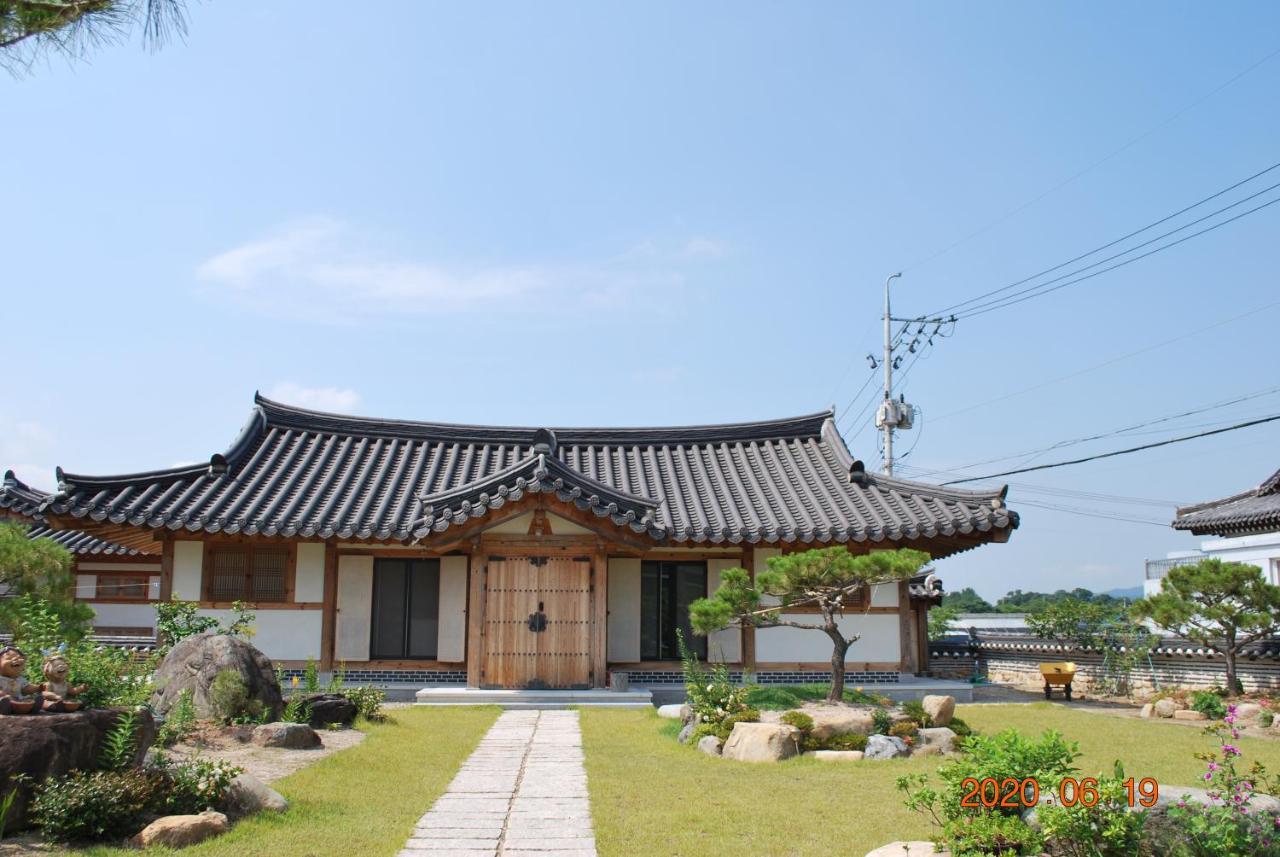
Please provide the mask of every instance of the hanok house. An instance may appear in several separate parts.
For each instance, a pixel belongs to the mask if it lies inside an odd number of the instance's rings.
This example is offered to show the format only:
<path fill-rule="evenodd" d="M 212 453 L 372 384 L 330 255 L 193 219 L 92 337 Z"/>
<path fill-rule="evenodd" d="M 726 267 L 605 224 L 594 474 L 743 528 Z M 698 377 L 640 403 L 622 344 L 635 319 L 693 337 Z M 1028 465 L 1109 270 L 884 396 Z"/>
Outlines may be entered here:
<path fill-rule="evenodd" d="M 765 683 L 829 678 L 830 642 L 820 633 L 789 628 L 726 630 L 701 639 L 688 633 L 687 605 L 715 590 L 726 568 L 763 569 L 769 556 L 837 543 L 856 553 L 907 546 L 941 557 L 1007 538 L 1019 522 L 999 493 L 955 490 L 868 473 L 843 444 L 831 412 L 774 421 L 668 428 L 519 428 L 471 426 L 342 416 L 287 407 L 258 396 L 250 420 L 231 447 L 205 464 L 120 476 L 84 476 L 58 471 L 58 491 L 29 505 L 45 524 L 159 559 L 158 581 L 147 598 L 197 600 L 205 613 L 223 616 L 236 599 L 250 603 L 257 614 L 255 645 L 293 669 L 314 657 L 324 670 L 343 662 L 350 680 L 496 688 L 602 688 L 611 673 L 627 673 L 639 684 L 679 681 L 677 628 L 700 654 Z M 863 635 L 847 654 L 852 683 L 891 683 L 926 668 L 924 613 L 940 591 L 936 581 L 924 574 L 913 582 L 878 587 L 843 621 Z M 112 573 L 98 567 L 98 554 L 80 554 L 80 569 L 98 575 L 94 606 L 109 607 Z"/>

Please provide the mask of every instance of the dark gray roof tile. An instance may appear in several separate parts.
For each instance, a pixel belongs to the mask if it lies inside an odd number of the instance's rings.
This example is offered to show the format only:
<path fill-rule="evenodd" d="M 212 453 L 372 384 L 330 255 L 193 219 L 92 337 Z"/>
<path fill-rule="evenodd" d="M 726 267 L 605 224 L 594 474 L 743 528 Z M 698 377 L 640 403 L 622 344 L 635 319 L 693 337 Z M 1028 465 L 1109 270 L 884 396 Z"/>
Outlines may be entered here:
<path fill-rule="evenodd" d="M 1254 489 L 1221 499 L 1179 508 L 1172 526 L 1176 529 L 1189 531 L 1196 535 L 1217 535 L 1227 537 L 1280 531 L 1280 469 Z"/>

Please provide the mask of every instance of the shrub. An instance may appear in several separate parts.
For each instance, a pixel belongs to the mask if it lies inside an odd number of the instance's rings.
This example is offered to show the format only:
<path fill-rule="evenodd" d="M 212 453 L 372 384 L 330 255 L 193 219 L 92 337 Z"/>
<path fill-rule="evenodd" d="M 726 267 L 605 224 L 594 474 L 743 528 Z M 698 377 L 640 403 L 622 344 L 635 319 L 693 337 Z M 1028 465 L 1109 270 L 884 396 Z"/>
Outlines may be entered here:
<path fill-rule="evenodd" d="M 185 689 L 180 692 L 175 703 L 159 728 L 156 741 L 162 746 L 172 746 L 187 737 L 194 729 L 196 722 L 196 713 L 191 689 Z"/>
<path fill-rule="evenodd" d="M 308 657 L 304 670 L 304 690 L 308 693 L 316 693 L 320 691 L 320 686 L 318 665 L 316 661 L 313 657 Z"/>
<path fill-rule="evenodd" d="M 71 666 L 71 684 L 86 684 L 86 691 L 79 697 L 88 708 L 116 707 L 138 708 L 146 704 L 152 692 L 152 678 L 157 662 L 155 657 L 137 658 L 129 650 L 113 647 L 95 647 L 82 644 L 68 649 L 66 656 Z"/>
<path fill-rule="evenodd" d="M 677 639 L 685 681 L 687 701 L 693 712 L 696 723 L 722 723 L 748 709 L 746 701 L 747 689 L 737 686 L 731 681 L 727 667 L 722 664 L 713 665 L 710 671 L 703 668 L 686 644 L 682 633 L 677 629 Z M 749 709 L 756 712 L 755 720 L 759 719 L 757 710 Z"/>
<path fill-rule="evenodd" d="M 964 721 L 957 717 L 953 717 L 948 726 L 958 737 L 967 737 L 974 734 L 972 728 Z"/>
<path fill-rule="evenodd" d="M 235 670 L 224 670 L 216 675 L 210 687 L 209 694 L 211 704 L 217 717 L 224 722 L 242 722 L 259 717 L 262 712 L 262 706 L 259 701 L 250 698 L 243 678 Z"/>
<path fill-rule="evenodd" d="M 286 704 L 280 719 L 285 722 L 298 723 L 310 723 L 310 705 L 302 700 L 302 697 L 290 697 Z"/>
<path fill-rule="evenodd" d="M 908 743 L 915 738 L 918 732 L 919 728 L 915 722 L 911 721 L 903 721 L 892 725 L 888 733 L 891 736 L 900 738 L 908 741 Z"/>
<path fill-rule="evenodd" d="M 925 712 L 922 702 L 917 700 L 909 700 L 902 704 L 903 713 L 920 728 L 930 728 L 933 724 L 931 716 Z"/>
<path fill-rule="evenodd" d="M 1275 716 L 1274 712 L 1265 709 L 1260 713 L 1259 722 L 1262 727 L 1267 728 L 1271 727 L 1274 724 Z"/>
<path fill-rule="evenodd" d="M 794 710 L 785 712 L 780 718 L 781 723 L 795 727 L 800 731 L 803 737 L 807 737 L 814 727 L 814 722 L 811 716 L 803 712 Z"/>
<path fill-rule="evenodd" d="M 385 692 L 375 687 L 351 687 L 342 692 L 356 706 L 358 716 L 372 722 L 383 720 L 385 716 L 382 711 L 382 705 L 385 699 Z"/>
<path fill-rule="evenodd" d="M 1204 714 L 1211 720 L 1222 720 L 1227 712 L 1221 695 L 1213 690 L 1195 692 L 1192 697 L 1191 708 Z"/>
<path fill-rule="evenodd" d="M 100 769 L 111 771 L 122 771 L 132 766 L 137 747 L 136 741 L 137 723 L 135 710 L 122 713 L 106 736 L 101 747 L 98 762 Z"/>
<path fill-rule="evenodd" d="M 1130 857 L 1141 852 L 1147 814 L 1142 811 L 1130 811 L 1125 783 L 1126 777 L 1122 764 L 1117 760 L 1112 777 L 1097 776 L 1097 803 L 1088 807 L 1082 799 L 1070 806 L 1053 804 L 1040 807 L 1037 812 L 1042 830 L 1053 846 L 1054 854 L 1063 857 Z"/>
<path fill-rule="evenodd" d="M 822 739 L 816 739 L 810 735 L 805 738 L 803 749 L 807 752 L 817 750 L 855 751 L 864 751 L 868 742 L 867 736 L 859 734 L 846 734 L 844 735 L 835 735 Z"/>
<path fill-rule="evenodd" d="M 872 711 L 873 725 L 873 733 L 878 734 L 887 735 L 892 726 L 892 720 L 887 711 L 878 709 Z"/>
<path fill-rule="evenodd" d="M 53 842 L 114 839 L 124 838 L 136 833 L 153 797 L 153 780 L 139 768 L 124 771 L 74 772 L 63 778 L 48 781 L 36 794 L 32 807 L 33 820 L 40 826 L 44 837 Z"/>
<path fill-rule="evenodd" d="M 332 671 L 330 679 L 326 687 L 326 692 L 337 693 L 341 691 L 345 684 L 345 662 L 342 662 Z"/>
<path fill-rule="evenodd" d="M 1008 855 L 1040 855 L 1043 847 L 1043 837 L 1018 816 L 1001 815 L 993 813 L 960 816 L 947 822 L 941 838 L 954 857 L 976 857 L 993 854 Z"/>
<path fill-rule="evenodd" d="M 157 635 L 164 651 L 186 638 L 209 631 L 247 637 L 252 635 L 251 625 L 255 617 L 240 600 L 232 604 L 233 619 L 230 624 L 222 626 L 216 618 L 197 614 L 199 607 L 197 602 L 174 600 L 156 603 L 157 619 Z"/>
<path fill-rule="evenodd" d="M 152 798 L 150 810 L 159 815 L 195 814 L 219 805 L 225 797 L 231 782 L 243 770 L 226 761 L 198 759 L 174 763 L 161 756 L 149 772 L 152 778 Z"/>

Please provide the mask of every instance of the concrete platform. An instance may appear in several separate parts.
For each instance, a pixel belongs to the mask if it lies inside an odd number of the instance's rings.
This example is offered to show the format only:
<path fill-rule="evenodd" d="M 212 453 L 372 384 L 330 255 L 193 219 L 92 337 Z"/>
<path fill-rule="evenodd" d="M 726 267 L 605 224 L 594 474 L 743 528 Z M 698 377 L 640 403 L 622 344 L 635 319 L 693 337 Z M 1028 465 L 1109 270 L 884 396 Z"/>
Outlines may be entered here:
<path fill-rule="evenodd" d="M 570 690 L 484 689 L 455 686 L 424 687 L 415 693 L 414 702 L 418 705 L 462 706 L 467 705 L 495 705 L 508 710 L 550 710 L 567 708 L 573 706 L 621 709 L 641 709 L 653 707 L 653 694 L 647 689 L 639 688 L 621 692 L 602 689 Z"/>

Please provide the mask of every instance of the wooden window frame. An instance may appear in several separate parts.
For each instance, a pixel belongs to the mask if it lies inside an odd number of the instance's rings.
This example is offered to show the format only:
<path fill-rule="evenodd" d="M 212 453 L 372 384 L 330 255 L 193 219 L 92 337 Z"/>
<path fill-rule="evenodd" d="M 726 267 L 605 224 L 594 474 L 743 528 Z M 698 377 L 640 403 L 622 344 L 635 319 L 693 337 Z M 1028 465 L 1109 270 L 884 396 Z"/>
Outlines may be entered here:
<path fill-rule="evenodd" d="M 151 596 L 151 580 L 153 575 L 148 572 L 138 571 L 104 572 L 95 572 L 95 585 L 93 602 L 125 602 L 130 603 L 137 602 L 144 603 L 153 600 Z M 125 591 L 134 591 L 133 586 L 138 580 L 142 581 L 142 587 L 139 595 L 123 595 L 119 594 L 120 579 L 132 580 L 134 583 L 124 584 L 129 588 Z M 111 595 L 103 594 L 104 582 L 111 579 L 115 579 L 116 594 Z"/>
<path fill-rule="evenodd" d="M 252 608 L 261 605 L 266 608 L 295 603 L 295 590 L 297 559 L 296 543 L 259 543 L 244 541 L 218 541 L 205 543 L 202 555 L 201 592 L 204 603 L 230 604 L 235 600 L 215 599 L 211 590 L 214 555 L 220 552 L 238 551 L 246 553 L 245 591 L 241 601 Z M 285 552 L 284 593 L 282 600 L 260 601 L 251 597 L 252 589 L 251 585 L 253 556 L 258 551 Z"/>

